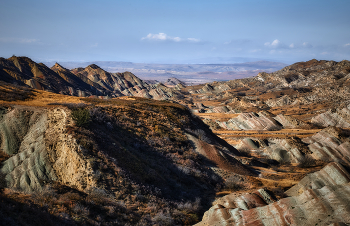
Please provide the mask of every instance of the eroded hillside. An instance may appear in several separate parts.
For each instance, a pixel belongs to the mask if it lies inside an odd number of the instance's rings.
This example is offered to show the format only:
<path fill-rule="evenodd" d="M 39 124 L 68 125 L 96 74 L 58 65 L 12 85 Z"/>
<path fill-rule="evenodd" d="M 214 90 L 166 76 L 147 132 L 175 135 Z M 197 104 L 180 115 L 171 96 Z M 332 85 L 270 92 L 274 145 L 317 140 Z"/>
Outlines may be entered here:
<path fill-rule="evenodd" d="M 255 77 L 225 82 L 218 82 L 192 87 L 186 87 L 182 92 L 188 92 L 189 107 L 220 137 L 225 140 L 239 151 L 247 155 L 243 157 L 236 157 L 244 164 L 259 172 L 259 180 L 271 193 L 260 190 L 252 190 L 236 187 L 234 192 L 213 203 L 214 205 L 204 216 L 200 225 L 326 225 L 334 223 L 350 223 L 349 219 L 345 217 L 349 212 L 349 206 L 345 200 L 343 204 L 342 191 L 345 195 L 349 187 L 350 125 L 350 92 L 349 88 L 350 61 L 337 62 L 312 60 L 307 62 L 297 63 L 272 73 L 260 73 Z M 317 210 L 310 209 L 308 202 L 325 208 Z M 305 177 L 303 173 L 315 172 Z M 331 163 L 325 167 L 328 162 L 337 162 L 338 164 Z M 235 179 L 235 183 L 239 185 L 240 181 Z M 326 212 L 328 217 L 323 216 Z"/>
<path fill-rule="evenodd" d="M 255 172 L 246 167 L 234 158 L 240 153 L 210 131 L 208 127 L 198 118 L 193 116 L 188 109 L 176 103 L 133 97 L 125 97 L 109 100 L 61 96 L 58 94 L 25 88 L 2 83 L 1 91 L 10 95 L 14 101 L 1 100 L 0 130 L 2 186 L 6 188 L 2 196 L 5 200 L 1 205 L 2 216 L 9 222 L 24 223 L 23 219 L 17 217 L 15 212 L 5 210 L 8 204 L 16 202 L 42 209 L 49 219 L 60 219 L 60 223 L 84 225 L 105 224 L 123 225 L 127 224 L 150 225 L 172 224 L 177 225 L 190 225 L 198 222 L 204 210 L 209 207 L 218 189 L 222 186 L 225 176 L 233 174 L 254 176 Z M 21 99 L 23 92 L 29 95 Z M 207 157 L 200 154 L 201 150 L 206 153 Z"/>
<path fill-rule="evenodd" d="M 149 85 L 128 72 L 116 74 L 109 73 L 94 65 L 69 71 L 56 64 L 51 70 L 69 84 L 77 84 L 84 80 L 87 90 L 113 94 L 116 98 L 106 99 L 74 97 L 81 91 L 71 88 L 63 95 L 13 84 L 15 75 L 4 74 L 0 88 L 1 180 L 3 189 L 0 215 L 10 224 L 22 224 L 26 221 L 14 213 L 23 204 L 25 211 L 21 216 L 30 220 L 28 213 L 34 212 L 44 217 L 49 224 L 97 225 L 217 225 L 315 225 L 350 224 L 348 199 L 350 175 L 350 110 L 349 89 L 350 63 L 346 60 L 341 62 L 313 60 L 294 64 L 274 73 L 260 73 L 255 77 L 184 88 L 180 83 L 173 88 L 161 88 Z M 158 101 L 149 98 L 169 100 Z"/>

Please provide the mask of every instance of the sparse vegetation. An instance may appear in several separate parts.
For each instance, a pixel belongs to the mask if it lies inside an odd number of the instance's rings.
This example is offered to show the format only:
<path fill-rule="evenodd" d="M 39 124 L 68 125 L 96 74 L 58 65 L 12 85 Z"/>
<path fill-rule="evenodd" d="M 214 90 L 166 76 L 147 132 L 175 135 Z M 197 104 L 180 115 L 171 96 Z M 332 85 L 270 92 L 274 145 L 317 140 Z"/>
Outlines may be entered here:
<path fill-rule="evenodd" d="M 299 159 L 298 167 L 305 168 L 311 167 L 315 166 L 316 162 L 314 158 L 311 158 L 313 157 L 309 155 L 305 155 L 300 161 Z"/>
<path fill-rule="evenodd" d="M 68 158 L 81 158 L 75 163 L 91 167 L 88 184 L 64 184 L 60 181 L 37 180 L 43 187 L 27 194 L 6 188 L 5 175 L 0 175 L 0 219 L 8 225 L 40 225 L 37 215 L 48 225 L 192 225 L 198 222 L 215 197 L 232 192 L 243 196 L 246 191 L 251 195 L 259 188 L 269 189 L 278 199 L 286 197 L 285 191 L 303 178 L 308 173 L 319 170 L 325 163 L 312 157 L 330 160 L 339 157 L 336 161 L 347 167 L 348 161 L 340 152 L 348 150 L 349 130 L 330 127 L 321 131 L 329 122 L 343 126 L 349 121 L 347 91 L 342 85 L 347 83 L 348 66 L 342 70 L 335 69 L 321 80 L 320 69 L 325 62 L 314 60 L 287 68 L 288 72 L 277 74 L 262 73 L 263 80 L 252 78 L 226 82 L 216 82 L 206 86 L 191 87 L 191 93 L 186 89 L 177 101 L 206 113 L 193 114 L 189 108 L 170 101 L 158 101 L 137 97 L 125 97 L 108 99 L 70 97 L 4 83 L 0 83 L 0 102 L 7 107 L 0 107 L 0 122 L 16 105 L 43 106 L 71 112 L 75 125 L 69 120 L 60 133 L 69 138 L 72 153 Z M 229 131 L 229 120 L 240 116 L 240 112 L 246 113 L 255 112 L 244 116 L 254 120 L 241 119 L 243 126 Z M 297 87 L 300 78 L 321 84 L 311 88 Z M 252 127 L 275 123 L 279 127 L 273 131 L 245 127 L 244 123 Z M 30 155 L 32 150 L 28 148 L 28 152 L 17 156 L 11 167 L 15 168 L 24 162 L 25 155 Z M 23 130 L 14 132 L 12 143 L 20 143 L 27 133 Z M 35 66 L 34 72 L 39 80 L 46 81 L 43 67 Z M 311 120 L 328 110 L 329 114 L 320 119 L 319 130 Z M 0 154 L 0 161 L 4 162 L 21 150 L 16 146 L 12 155 Z M 28 115 L 37 113 L 24 114 L 26 126 L 34 122 L 38 118 L 28 119 Z M 54 150 L 56 143 L 47 138 L 46 148 Z M 31 159 L 34 163 L 37 158 L 46 158 L 44 151 Z M 324 85 L 328 80 L 337 80 L 340 84 Z M 55 154 L 60 155 L 60 150 L 47 156 L 54 162 Z M 327 103 L 328 94 L 332 95 L 332 101 L 342 104 Z M 19 126 L 14 122 L 12 127 L 0 127 L 4 131 Z M 338 150 L 331 159 L 327 154 L 334 149 Z M 211 131 L 200 119 L 204 119 L 215 131 Z M 242 172 L 234 169 L 237 165 L 242 166 Z M 313 153 L 318 147 L 320 154 Z M 301 72 L 299 67 L 308 69 Z M 260 121 L 265 116 L 270 119 Z M 22 107 L 24 112 L 29 107 Z M 73 95 L 75 90 L 69 89 Z M 223 140 L 218 139 L 218 134 Z"/>
<path fill-rule="evenodd" d="M 28 87 L 24 86 L 18 86 L 20 85 L 6 83 L 2 81 L 0 81 L 0 100 L 7 101 L 16 101 L 20 100 L 23 101 L 29 99 L 33 97 L 35 92 L 34 90 Z"/>
<path fill-rule="evenodd" d="M 226 179 L 224 189 L 229 190 L 232 192 L 237 191 L 244 188 L 244 180 L 243 182 L 242 178 L 235 176 L 237 175 L 234 175 L 230 176 L 230 177 Z"/>
<path fill-rule="evenodd" d="M 206 142 L 210 144 L 211 142 L 211 140 L 207 137 L 205 132 L 203 130 L 199 129 L 198 129 L 194 131 L 194 133 L 198 138 L 198 139 Z"/>
<path fill-rule="evenodd" d="M 75 122 L 77 126 L 87 126 L 89 124 L 90 120 L 90 113 L 88 109 L 82 108 L 72 109 L 72 117 Z"/>

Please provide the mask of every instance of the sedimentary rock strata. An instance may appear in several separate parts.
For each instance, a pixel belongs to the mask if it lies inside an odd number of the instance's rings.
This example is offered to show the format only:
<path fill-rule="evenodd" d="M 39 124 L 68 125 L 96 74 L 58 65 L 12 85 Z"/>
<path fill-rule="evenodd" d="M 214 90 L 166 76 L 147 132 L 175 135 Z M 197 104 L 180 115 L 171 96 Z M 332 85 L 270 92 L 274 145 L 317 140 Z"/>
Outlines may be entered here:
<path fill-rule="evenodd" d="M 254 202 L 255 198 L 247 198 L 253 196 L 252 194 L 240 197 L 236 200 L 232 200 L 228 198 L 223 199 L 223 204 L 216 204 L 209 210 L 205 214 L 202 220 L 197 226 L 212 225 L 238 225 L 242 226 L 247 225 L 264 225 L 268 226 L 291 225 L 329 225 L 341 223 L 350 224 L 350 179 L 349 175 L 342 167 L 335 163 L 331 163 L 319 172 L 309 175 L 299 184 L 286 192 L 292 196 L 272 203 Z M 247 200 L 253 201 L 254 205 L 250 209 Z M 240 200 L 245 200 L 246 205 L 239 204 Z"/>
<path fill-rule="evenodd" d="M 261 113 L 257 114 L 253 112 L 251 113 L 240 113 L 238 117 L 230 119 L 227 123 L 222 123 L 222 126 L 227 128 L 228 129 L 237 130 L 235 129 L 242 130 L 278 130 L 282 128 L 282 127 L 276 120 Z"/>
<path fill-rule="evenodd" d="M 5 176 L 7 187 L 27 191 L 40 190 L 44 184 L 50 181 L 59 181 L 68 185 L 75 186 L 79 189 L 84 189 L 90 186 L 94 185 L 92 168 L 89 164 L 78 152 L 79 146 L 71 136 L 66 133 L 66 126 L 70 123 L 67 111 L 62 109 L 39 110 L 32 108 L 19 109 L 15 108 L 4 115 L 0 122 L 1 150 L 12 156 L 2 163 L 1 171 Z"/>
<path fill-rule="evenodd" d="M 328 128 L 319 132 L 312 137 L 304 138 L 302 141 L 308 144 L 308 147 L 312 153 L 312 158 L 327 161 L 338 161 L 350 166 L 350 143 L 348 139 L 344 139 L 340 140 L 340 135 L 338 131 L 333 128 Z"/>

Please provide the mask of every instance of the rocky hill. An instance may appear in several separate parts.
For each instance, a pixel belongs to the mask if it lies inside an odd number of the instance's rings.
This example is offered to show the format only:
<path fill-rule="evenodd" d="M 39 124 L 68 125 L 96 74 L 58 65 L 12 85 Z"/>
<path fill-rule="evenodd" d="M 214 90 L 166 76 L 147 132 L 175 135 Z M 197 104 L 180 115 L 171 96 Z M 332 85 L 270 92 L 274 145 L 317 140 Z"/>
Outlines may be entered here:
<path fill-rule="evenodd" d="M 224 82 L 215 82 L 202 85 L 184 88 L 182 92 L 188 92 L 186 98 L 189 108 L 207 124 L 211 127 L 214 132 L 242 153 L 246 153 L 247 157 L 237 157 L 243 164 L 248 165 L 257 170 L 262 183 L 271 191 L 242 189 L 247 184 L 237 179 L 227 178 L 225 183 L 233 187 L 236 191 L 221 199 L 216 200 L 198 225 L 336 225 L 349 224 L 350 220 L 346 216 L 349 212 L 349 204 L 344 204 L 341 193 L 348 190 L 349 175 L 350 169 L 349 159 L 350 147 L 349 143 L 350 75 L 350 62 L 345 60 L 340 62 L 312 60 L 293 64 L 273 73 L 261 72 L 255 77 Z M 296 173 L 306 168 L 314 169 L 328 162 L 336 162 L 329 165 L 320 171 L 298 179 L 300 182 L 292 187 L 290 183 L 296 179 Z M 312 203 L 325 208 L 313 210 L 308 203 Z M 273 161 L 286 168 L 273 167 Z M 267 169 L 255 160 L 270 165 Z M 271 193 L 278 186 L 283 192 L 275 190 Z M 275 180 L 272 185 L 269 180 Z M 275 199 L 276 193 L 280 196 Z"/>
<path fill-rule="evenodd" d="M 290 197 L 284 198 L 276 202 L 265 190 L 260 190 L 237 197 L 227 196 L 218 201 L 216 205 L 206 212 L 201 223 L 195 225 L 197 226 L 208 225 L 265 225 L 273 226 L 286 225 L 346 225 L 349 223 L 348 196 L 350 183 L 350 175 L 340 164 L 332 163 L 319 171 L 309 175 L 296 185 L 286 192 Z"/>
<path fill-rule="evenodd" d="M 30 215 L 23 219 L 10 209 L 21 205 L 27 206 L 24 215 L 36 210 L 52 224 L 85 225 L 103 224 L 124 225 L 128 224 L 149 225 L 190 225 L 196 223 L 215 195 L 216 187 L 223 183 L 223 177 L 227 174 L 253 175 L 257 174 L 234 158 L 239 152 L 212 133 L 200 119 L 194 117 L 188 109 L 176 103 L 135 97 L 122 97 L 111 100 L 73 97 L 69 100 L 63 95 L 18 86 L 12 89 L 13 85 L 1 82 L 0 91 L 11 93 L 12 101 L 7 98 L 0 98 L 0 128 L 1 186 L 6 188 L 1 196 L 0 215 L 4 222 L 13 225 L 21 225 L 27 220 L 35 222 Z M 206 153 L 207 157 L 200 155 L 201 150 Z M 28 93 L 25 98 L 22 93 Z"/>
<path fill-rule="evenodd" d="M 75 96 L 86 97 L 94 95 L 104 98 L 108 97 L 131 96 L 136 96 L 163 100 L 173 98 L 181 99 L 181 95 L 177 90 L 169 88 L 161 84 L 149 85 L 141 80 L 130 72 L 118 73 L 109 73 L 94 64 L 90 65 L 85 68 L 80 68 L 69 70 L 56 63 L 51 69 L 42 64 L 38 64 L 26 57 L 18 57 L 14 56 L 8 59 L 1 58 L 0 61 L 1 80 L 7 82 L 23 85 L 25 84 L 33 88 L 38 89 Z"/>
<path fill-rule="evenodd" d="M 174 77 L 172 77 L 168 79 L 167 80 L 164 84 L 168 86 L 175 86 L 180 84 L 183 88 L 184 87 L 187 85 L 185 83 L 178 79 Z"/>
<path fill-rule="evenodd" d="M 27 58 L 14 58 L 2 59 L 0 89 L 0 181 L 1 189 L 0 216 L 7 225 L 41 225 L 30 215 L 34 213 L 53 225 L 272 225 L 350 225 L 350 208 L 348 199 L 350 175 L 350 107 L 349 90 L 350 62 L 319 61 L 315 60 L 297 63 L 272 73 L 261 73 L 251 78 L 186 87 L 177 84 L 173 89 L 161 84 L 149 85 L 129 72 L 119 73 L 108 73 L 96 65 L 69 70 L 57 64 L 50 69 Z M 92 98 L 98 95 L 109 95 L 111 99 Z M 50 88 L 57 93 L 47 91 L 51 81 L 58 81 Z M 31 78 L 31 86 L 26 85 Z"/>

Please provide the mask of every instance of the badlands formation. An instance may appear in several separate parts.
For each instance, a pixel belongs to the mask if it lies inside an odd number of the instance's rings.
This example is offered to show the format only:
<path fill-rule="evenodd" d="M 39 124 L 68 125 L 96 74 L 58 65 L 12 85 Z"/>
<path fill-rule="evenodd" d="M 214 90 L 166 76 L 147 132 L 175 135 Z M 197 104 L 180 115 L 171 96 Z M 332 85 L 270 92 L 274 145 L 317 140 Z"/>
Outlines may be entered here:
<path fill-rule="evenodd" d="M 314 60 L 294 64 L 272 73 L 259 73 L 256 77 L 186 87 L 179 81 L 170 78 L 167 84 L 148 84 L 129 72 L 119 73 L 109 73 L 95 65 L 69 70 L 57 64 L 50 68 L 24 57 L 12 57 L 8 59 L 0 59 L 0 183 L 1 187 L 0 216 L 5 225 L 250 225 L 350 225 L 350 61 L 320 61 Z"/>

